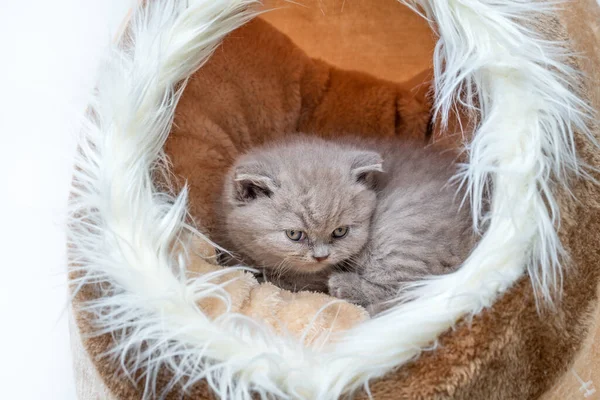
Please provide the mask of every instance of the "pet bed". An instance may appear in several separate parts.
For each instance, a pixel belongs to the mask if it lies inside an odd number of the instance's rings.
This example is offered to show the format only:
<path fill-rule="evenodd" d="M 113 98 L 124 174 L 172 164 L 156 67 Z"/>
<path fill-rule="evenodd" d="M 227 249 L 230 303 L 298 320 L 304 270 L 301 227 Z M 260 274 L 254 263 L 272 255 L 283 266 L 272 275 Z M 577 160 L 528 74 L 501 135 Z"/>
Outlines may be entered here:
<path fill-rule="evenodd" d="M 580 0 L 561 10 L 541 2 L 505 1 L 421 1 L 411 10 L 393 1 L 311 3 L 313 8 L 269 14 L 251 21 L 258 4 L 242 0 L 156 0 L 134 11 L 128 30 L 104 65 L 82 134 L 74 178 L 69 225 L 69 245 L 76 320 L 86 353 L 114 398 L 282 398 L 335 399 L 348 394 L 378 398 L 536 398 L 561 382 L 582 346 L 590 340 L 599 280 L 599 193 L 594 170 L 599 164 L 594 109 L 598 107 L 598 41 L 591 23 L 599 8 L 591 1 Z M 493 195 L 489 214 L 473 216 L 490 224 L 478 246 L 458 272 L 414 286 L 408 301 L 369 321 L 349 304 L 324 318 L 329 322 L 352 315 L 347 325 L 320 341 L 294 336 L 291 328 L 272 329 L 278 324 L 251 307 L 267 308 L 269 296 L 260 298 L 243 271 L 220 270 L 214 263 L 214 250 L 206 239 L 217 222 L 211 209 L 225 171 L 237 155 L 253 146 L 299 131 L 332 137 L 348 132 L 360 134 L 446 140 L 464 147 L 467 162 L 461 176 L 476 203 L 490 181 Z M 299 316 L 303 330 L 312 325 L 328 299 L 317 298 L 308 309 L 295 308 L 307 299 L 277 293 L 285 310 L 282 319 Z M 429 19 L 431 31 L 410 12 L 417 11 Z M 325 18 L 336 7 L 344 7 L 338 14 Z"/>

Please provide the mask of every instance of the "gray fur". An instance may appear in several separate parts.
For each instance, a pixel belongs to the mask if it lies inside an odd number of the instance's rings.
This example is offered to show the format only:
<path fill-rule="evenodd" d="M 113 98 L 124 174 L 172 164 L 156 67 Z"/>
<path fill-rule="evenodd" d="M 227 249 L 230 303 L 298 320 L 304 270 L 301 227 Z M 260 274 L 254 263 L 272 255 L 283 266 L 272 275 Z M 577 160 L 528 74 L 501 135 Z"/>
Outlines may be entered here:
<path fill-rule="evenodd" d="M 332 295 L 372 309 L 382 309 L 378 304 L 396 297 L 402 283 L 429 275 L 446 273 L 454 270 L 462 263 L 475 243 L 468 204 L 459 207 L 462 196 L 449 181 L 456 171 L 455 154 L 396 140 L 377 140 L 369 141 L 349 140 L 335 142 L 299 135 L 285 142 L 255 149 L 238 160 L 227 176 L 221 210 L 224 221 L 222 244 L 245 260 L 262 268 L 267 278 L 288 289 L 329 291 Z M 286 229 L 304 230 L 309 238 L 303 243 L 292 242 L 285 234 Z M 339 239 L 331 238 L 332 231 L 341 226 L 349 226 L 348 235 Z M 312 256 L 330 254 L 324 262 L 317 262 Z"/>

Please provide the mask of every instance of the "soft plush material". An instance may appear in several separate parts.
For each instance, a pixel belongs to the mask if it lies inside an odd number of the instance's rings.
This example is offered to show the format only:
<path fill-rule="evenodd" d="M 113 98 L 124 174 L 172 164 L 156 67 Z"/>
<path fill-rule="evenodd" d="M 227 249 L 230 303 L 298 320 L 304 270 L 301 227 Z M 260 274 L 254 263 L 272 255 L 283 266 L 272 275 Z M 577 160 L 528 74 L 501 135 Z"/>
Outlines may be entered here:
<path fill-rule="evenodd" d="M 393 73 L 389 70 L 378 77 L 342 69 L 343 60 L 337 60 L 338 67 L 311 58 L 277 30 L 263 21 L 256 20 L 231 33 L 206 64 L 191 77 L 176 110 L 174 127 L 165 146 L 179 187 L 188 184 L 190 213 L 203 232 L 209 235 L 215 224 L 212 208 L 226 169 L 239 153 L 255 145 L 299 130 L 333 138 L 344 132 L 366 135 L 430 138 L 431 102 L 427 95 L 431 74 L 429 68 L 413 71 L 411 80 L 393 84 Z M 416 360 L 370 383 L 370 393 L 377 399 L 418 398 L 537 398 L 565 377 L 590 331 L 595 309 L 600 276 L 598 247 L 600 227 L 598 186 L 582 176 L 570 180 L 570 190 L 577 200 L 562 186 L 555 187 L 554 196 L 561 211 L 559 238 L 571 257 L 564 275 L 562 297 L 553 307 L 538 307 L 530 279 L 525 275 L 492 305 L 443 334 L 434 350 L 422 352 Z M 594 82 L 600 79 L 597 37 L 592 25 L 581 22 L 595 20 L 585 15 L 597 13 L 597 4 L 581 0 L 555 18 L 548 14 L 535 23 L 548 40 L 573 38 L 572 49 L 585 54 L 588 58 L 571 61 L 587 75 L 581 88 L 573 88 L 596 109 L 600 106 L 600 98 Z M 110 335 L 85 337 L 84 344 L 103 380 L 117 398 L 141 398 L 146 387 L 133 385 L 125 375 L 115 373 L 120 367 L 102 355 L 115 344 Z M 578 156 L 585 164 L 600 166 L 598 149 L 580 133 L 575 132 Z M 188 387 L 188 398 L 206 398 L 210 395 L 205 383 Z M 83 312 L 79 319 L 80 329 L 86 334 L 94 333 L 94 321 Z M 298 17 L 291 14 L 278 21 L 274 11 L 269 21 L 291 31 L 290 24 Z M 162 369 L 155 382 L 159 389 L 166 389 L 173 375 Z M 99 296 L 86 286 L 78 295 L 79 304 Z M 399 11 L 394 16 L 400 21 L 409 10 L 397 5 Z M 568 383 L 561 383 L 562 393 L 570 393 Z M 169 396 L 179 396 L 180 390 L 174 386 Z M 382 0 L 382 8 L 393 6 Z M 368 63 L 361 63 L 363 69 L 368 70 Z M 445 134 L 438 124 L 436 131 Z M 591 365 L 579 360 L 578 365 Z"/>
<path fill-rule="evenodd" d="M 342 70 L 318 60 L 311 59 L 285 36 L 263 21 L 256 20 L 232 33 L 203 68 L 190 79 L 185 93 L 177 106 L 173 132 L 165 146 L 173 164 L 172 170 L 181 183 L 185 182 L 190 190 L 190 205 L 192 214 L 210 236 L 214 222 L 213 206 L 220 193 L 225 172 L 240 153 L 266 141 L 278 139 L 298 131 L 332 137 L 344 132 L 367 136 L 397 136 L 419 138 L 425 142 L 430 115 L 430 103 L 427 96 L 432 76 L 430 70 L 419 71 L 411 80 L 397 84 L 382 80 L 360 72 Z"/>
<path fill-rule="evenodd" d="M 254 276 L 249 272 L 238 270 L 233 270 L 229 273 L 215 277 L 215 283 L 222 285 L 232 299 L 229 311 L 219 298 L 206 298 L 199 300 L 198 305 L 203 312 L 212 318 L 216 318 L 226 312 L 236 313 L 264 321 L 272 327 L 276 332 L 289 334 L 308 344 L 317 341 L 326 342 L 335 338 L 335 333 L 349 328 L 367 319 L 369 314 L 361 307 L 344 302 L 334 301 L 325 294 L 305 291 L 294 293 L 279 288 L 268 282 L 259 284 Z M 188 269 L 190 276 L 214 273 L 225 269 L 216 263 L 216 254 L 213 247 L 194 237 L 190 246 L 191 257 Z"/>

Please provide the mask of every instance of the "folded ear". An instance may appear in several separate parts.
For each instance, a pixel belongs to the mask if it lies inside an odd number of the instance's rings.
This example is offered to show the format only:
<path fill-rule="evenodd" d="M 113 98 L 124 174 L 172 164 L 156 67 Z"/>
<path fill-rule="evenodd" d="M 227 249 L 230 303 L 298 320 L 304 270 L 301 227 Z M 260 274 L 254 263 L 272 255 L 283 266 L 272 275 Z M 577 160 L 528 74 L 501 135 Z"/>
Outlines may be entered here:
<path fill-rule="evenodd" d="M 234 171 L 233 182 L 234 195 L 237 200 L 246 203 L 261 197 L 270 197 L 276 188 L 273 178 L 267 173 L 262 165 L 258 163 L 239 164 Z"/>
<path fill-rule="evenodd" d="M 379 153 L 371 151 L 358 151 L 352 154 L 353 158 L 351 166 L 351 173 L 356 182 L 365 184 L 371 188 L 374 183 L 374 178 L 376 173 L 383 172 L 382 164 L 383 160 Z"/>

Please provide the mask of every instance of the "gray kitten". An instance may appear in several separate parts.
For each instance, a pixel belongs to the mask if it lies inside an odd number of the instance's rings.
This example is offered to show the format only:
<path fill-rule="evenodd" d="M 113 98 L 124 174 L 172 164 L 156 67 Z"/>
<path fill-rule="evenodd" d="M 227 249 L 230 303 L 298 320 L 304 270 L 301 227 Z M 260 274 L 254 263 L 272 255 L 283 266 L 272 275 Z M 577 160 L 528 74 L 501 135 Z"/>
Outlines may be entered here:
<path fill-rule="evenodd" d="M 449 181 L 456 172 L 455 154 L 396 140 L 340 140 L 336 142 L 298 135 L 283 142 L 254 149 L 239 159 L 229 172 L 225 183 L 221 206 L 224 229 L 220 238 L 222 245 L 250 263 L 263 269 L 266 278 L 287 289 L 328 291 L 332 295 L 366 307 L 372 311 L 386 308 L 379 303 L 395 298 L 403 283 L 429 275 L 451 272 L 461 264 L 475 243 L 468 203 L 460 207 L 462 196 Z"/>

